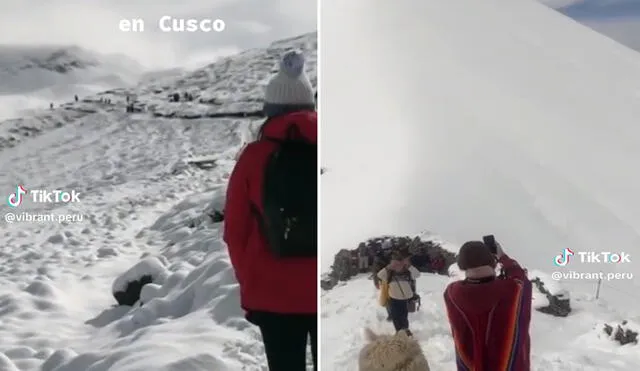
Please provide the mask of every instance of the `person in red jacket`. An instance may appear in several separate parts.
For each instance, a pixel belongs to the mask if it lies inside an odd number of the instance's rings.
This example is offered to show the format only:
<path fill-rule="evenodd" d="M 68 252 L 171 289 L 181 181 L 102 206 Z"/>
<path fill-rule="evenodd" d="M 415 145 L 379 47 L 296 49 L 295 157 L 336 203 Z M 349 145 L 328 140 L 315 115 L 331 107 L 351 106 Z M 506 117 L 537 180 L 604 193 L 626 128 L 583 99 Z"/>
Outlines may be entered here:
<path fill-rule="evenodd" d="M 444 299 L 454 341 L 458 371 L 530 371 L 530 345 L 529 328 L 531 315 L 532 286 L 524 269 L 519 266 L 517 262 L 506 255 L 498 243 L 497 254 L 493 255 L 488 247 L 482 241 L 469 241 L 462 246 L 458 255 L 458 267 L 465 272 L 466 279 L 449 284 L 444 293 Z M 502 266 L 505 275 L 501 278 L 496 277 L 495 269 L 498 261 Z"/>
<path fill-rule="evenodd" d="M 305 371 L 307 340 L 310 335 L 315 370 L 317 361 L 317 257 L 277 257 L 270 248 L 252 208 L 253 204 L 262 209 L 264 169 L 270 154 L 277 148 L 273 140 L 285 139 L 293 126 L 297 126 L 297 132 L 309 142 L 317 143 L 317 119 L 315 108 L 314 90 L 304 71 L 304 57 L 300 52 L 291 51 L 284 56 L 280 64 L 280 70 L 269 82 L 266 88 L 265 100 L 263 109 L 267 119 L 260 129 L 257 140 L 248 144 L 240 154 L 230 177 L 227 193 L 225 212 L 224 239 L 227 244 L 230 258 L 240 287 L 241 306 L 246 312 L 246 319 L 260 328 L 270 371 Z"/>

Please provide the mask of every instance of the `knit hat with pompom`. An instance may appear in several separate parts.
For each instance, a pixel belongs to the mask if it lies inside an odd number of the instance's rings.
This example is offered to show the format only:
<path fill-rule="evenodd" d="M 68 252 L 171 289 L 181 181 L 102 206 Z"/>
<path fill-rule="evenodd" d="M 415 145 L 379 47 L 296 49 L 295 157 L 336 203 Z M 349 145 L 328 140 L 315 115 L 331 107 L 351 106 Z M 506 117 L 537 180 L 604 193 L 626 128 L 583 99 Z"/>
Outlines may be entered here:
<path fill-rule="evenodd" d="M 278 73 L 272 77 L 266 87 L 266 90 L 263 109 L 266 116 L 271 117 L 276 116 L 290 112 L 302 110 L 315 110 L 315 101 L 314 90 L 304 70 L 305 64 L 305 59 L 303 54 L 298 51 L 289 51 L 283 56 Z"/>

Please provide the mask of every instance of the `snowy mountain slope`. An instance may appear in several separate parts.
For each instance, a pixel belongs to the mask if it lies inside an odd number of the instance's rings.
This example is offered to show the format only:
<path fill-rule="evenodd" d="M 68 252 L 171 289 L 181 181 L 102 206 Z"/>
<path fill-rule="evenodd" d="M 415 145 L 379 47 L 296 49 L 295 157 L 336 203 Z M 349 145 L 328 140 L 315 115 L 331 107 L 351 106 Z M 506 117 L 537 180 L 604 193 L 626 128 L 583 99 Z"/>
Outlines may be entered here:
<path fill-rule="evenodd" d="M 324 100 L 323 161 L 332 171 L 323 176 L 323 245 L 328 253 L 367 237 L 402 229 L 411 233 L 427 228 L 457 243 L 493 232 L 527 266 L 544 270 L 553 270 L 552 259 L 565 248 L 599 251 L 608 249 L 640 255 L 640 177 L 633 175 L 639 155 L 640 122 L 640 58 L 638 54 L 535 2 L 521 1 L 504 5 L 501 11 L 493 0 L 476 5 L 454 0 L 446 5 L 429 0 L 418 7 L 403 6 L 367 10 L 373 20 L 388 10 L 383 26 L 409 22 L 415 12 L 427 14 L 427 19 L 403 30 L 403 34 L 385 33 L 373 44 L 363 39 L 373 26 L 350 12 L 363 5 L 337 7 L 346 14 L 333 22 L 354 22 L 358 27 L 340 42 L 323 45 L 327 50 Z M 347 41 L 360 45 L 354 64 L 373 59 L 366 68 L 346 74 L 337 71 L 331 56 L 341 52 Z M 401 62 L 402 71 L 412 74 L 412 79 L 393 79 L 387 71 L 396 69 Z M 635 259 L 628 266 L 616 265 L 619 269 L 640 272 L 640 260 Z M 426 48 L 410 48 L 424 33 Z M 582 268 L 609 271 L 615 266 L 600 265 Z M 526 19 L 515 22 L 509 14 L 528 14 Z M 370 184 L 378 183 L 377 192 L 361 192 Z M 354 232 L 343 231 L 346 219 L 354 225 Z M 491 27 L 475 18 L 476 14 L 491 20 Z M 358 112 L 358 119 L 347 117 L 343 112 Z M 375 226 L 357 222 L 372 219 L 377 218 Z M 455 13 L 466 5 L 474 12 Z M 377 205 L 377 212 L 358 206 Z M 356 97 L 348 108 L 340 104 Z M 324 265 L 330 264 L 331 254 L 326 255 Z M 337 37 L 331 29 L 327 41 Z M 352 141 L 354 137 L 360 138 L 356 148 Z M 370 97 L 363 91 L 376 92 Z"/>
<path fill-rule="evenodd" d="M 43 110 L 18 118 L 0 123 L 0 152 L 3 148 L 13 146 L 25 139 L 57 127 L 65 126 L 69 121 L 76 120 L 98 113 L 125 112 L 126 96 L 130 96 L 137 106 L 158 117 L 193 118 L 212 116 L 227 112 L 252 112 L 261 110 L 261 95 L 270 76 L 277 66 L 277 59 L 284 50 L 295 48 L 308 52 L 309 65 L 316 65 L 315 51 L 317 47 L 316 34 L 312 33 L 276 43 L 265 49 L 248 50 L 236 56 L 222 59 L 212 64 L 191 72 L 169 71 L 152 74 L 145 74 L 139 84 L 134 87 L 112 89 L 81 98 L 80 103 L 64 103 L 54 112 Z M 178 92 L 181 96 L 185 92 L 190 92 L 194 97 L 194 102 L 168 102 L 168 95 Z M 316 70 L 309 70 L 309 77 L 312 83 L 316 82 Z M 100 98 L 110 98 L 113 104 L 108 105 L 100 102 Z"/>
<path fill-rule="evenodd" d="M 258 332 L 244 320 L 239 306 L 238 289 L 221 236 L 220 223 L 214 223 L 208 215 L 223 208 L 226 182 L 238 150 L 251 137 L 263 120 L 249 118 L 187 119 L 154 117 L 152 112 L 126 114 L 124 108 L 124 94 L 131 94 L 145 107 L 150 101 L 162 110 L 161 94 L 153 93 L 154 87 L 142 86 L 99 95 L 114 99 L 112 106 L 96 102 L 97 97 L 87 97 L 86 102 L 69 103 L 66 108 L 37 113 L 19 124 L 26 127 L 47 117 L 52 122 L 65 121 L 64 126 L 43 125 L 39 134 L 21 138 L 13 147 L 4 148 L 0 157 L 0 187 L 8 194 L 15 191 L 16 182 L 30 189 L 73 189 L 81 193 L 80 203 L 66 205 L 25 202 L 19 212 L 64 214 L 82 213 L 83 221 L 75 223 L 1 223 L 0 228 L 0 255 L 5 263 L 0 268 L 0 370 L 84 371 L 201 370 L 266 370 L 264 355 Z M 272 56 L 296 45 L 296 41 L 276 47 L 251 51 L 220 62 L 236 76 L 225 78 L 229 104 L 237 104 L 264 83 L 276 63 Z M 164 282 L 144 286 L 144 306 L 113 307 L 112 286 L 117 277 L 143 258 L 156 260 L 165 271 Z M 214 168 L 202 169 L 186 164 L 185 159 L 208 155 L 216 159 Z M 203 81 L 195 79 L 192 87 L 188 80 L 164 81 L 170 92 L 179 88 L 198 90 Z M 310 61 L 315 60 L 315 33 L 301 38 L 314 47 L 307 50 Z M 175 112 L 190 111 L 201 104 L 196 101 L 174 105 Z M 309 62 L 308 72 L 315 75 L 315 63 Z M 3 206 L 3 215 L 19 211 Z M 250 58 L 264 59 L 270 62 L 250 62 Z M 204 69 L 227 69 L 214 64 Z"/>
<path fill-rule="evenodd" d="M 640 152 L 640 58 L 637 53 L 535 1 L 412 1 L 373 4 L 358 0 L 325 8 L 322 21 L 322 164 L 332 170 L 322 176 L 322 265 L 327 269 L 339 248 L 353 248 L 366 238 L 386 234 L 412 234 L 428 228 L 455 245 L 493 232 L 508 252 L 530 270 L 633 273 L 634 280 L 611 280 L 602 288 L 600 302 L 618 311 L 638 315 L 640 259 L 640 178 L 636 173 Z M 556 268 L 552 260 L 566 248 L 582 251 L 631 253 L 631 264 L 582 264 L 575 259 L 565 268 Z M 575 296 L 595 294 L 596 282 L 575 280 L 564 282 Z M 545 369 L 547 338 L 540 338 L 532 345 L 538 369 Z M 357 325 L 331 327 L 324 321 L 323 344 L 331 343 L 331 331 L 357 331 Z M 570 335 L 561 338 L 579 355 L 578 346 Z M 612 369 L 594 359 L 594 369 Z M 356 296 L 358 288 L 347 283 L 346 288 Z M 556 366 L 564 370 L 581 369 L 577 366 Z M 375 306 L 369 299 L 359 306 Z M 348 69 L 342 59 L 349 54 Z M 533 327 L 547 325 L 534 320 Z M 356 305 L 345 301 L 344 308 Z M 331 356 L 323 355 L 326 364 Z"/>
<path fill-rule="evenodd" d="M 71 99 L 76 94 L 82 96 L 95 93 L 114 87 L 128 86 L 137 81 L 143 71 L 142 67 L 134 61 L 124 56 L 99 54 L 74 46 L 14 46 L 2 45 L 0 49 L 0 100 L 5 108 L 0 114 L 0 119 L 10 117 L 24 109 L 47 107 L 50 101 L 56 103 Z"/>

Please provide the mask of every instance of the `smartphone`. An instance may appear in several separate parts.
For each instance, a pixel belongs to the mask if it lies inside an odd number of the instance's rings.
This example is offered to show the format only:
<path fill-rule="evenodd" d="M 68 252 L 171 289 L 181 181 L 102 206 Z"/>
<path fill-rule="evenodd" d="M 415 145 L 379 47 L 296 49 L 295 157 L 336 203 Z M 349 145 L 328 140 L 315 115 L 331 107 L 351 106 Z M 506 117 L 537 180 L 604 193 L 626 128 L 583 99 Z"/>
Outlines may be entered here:
<path fill-rule="evenodd" d="M 494 254 L 497 254 L 497 246 L 496 241 L 494 235 L 485 235 L 487 236 L 483 236 L 483 241 L 486 246 L 489 247 L 490 251 Z"/>

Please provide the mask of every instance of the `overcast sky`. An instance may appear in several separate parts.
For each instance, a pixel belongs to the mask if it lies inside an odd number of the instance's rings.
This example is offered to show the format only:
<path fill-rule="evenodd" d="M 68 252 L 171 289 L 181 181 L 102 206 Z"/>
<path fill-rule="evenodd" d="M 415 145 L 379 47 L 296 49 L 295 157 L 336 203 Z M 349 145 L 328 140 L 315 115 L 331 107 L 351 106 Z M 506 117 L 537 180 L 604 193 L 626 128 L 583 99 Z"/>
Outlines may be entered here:
<path fill-rule="evenodd" d="M 231 54 L 248 48 L 265 46 L 273 41 L 298 35 L 316 30 L 317 0 L 90 0 L 26 0 L 10 1 L 2 0 L 0 15 L 0 44 L 74 44 L 102 52 L 127 54 L 148 67 L 155 68 L 179 65 L 184 66 L 197 65 L 216 56 Z M 226 23 L 226 30 L 221 33 L 166 33 L 159 31 L 157 25 L 159 18 L 166 15 L 176 18 L 221 19 Z M 118 27 L 120 19 L 144 18 L 145 28 L 143 33 L 121 32 Z"/>

